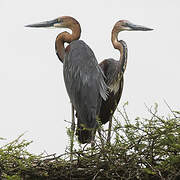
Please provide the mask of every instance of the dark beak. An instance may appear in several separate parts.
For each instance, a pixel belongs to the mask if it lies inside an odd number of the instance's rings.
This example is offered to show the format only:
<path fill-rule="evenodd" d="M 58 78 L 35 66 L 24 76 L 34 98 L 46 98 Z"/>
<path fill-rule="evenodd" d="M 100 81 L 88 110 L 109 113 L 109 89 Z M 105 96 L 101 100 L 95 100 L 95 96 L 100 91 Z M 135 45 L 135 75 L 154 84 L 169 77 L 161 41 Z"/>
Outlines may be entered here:
<path fill-rule="evenodd" d="M 55 24 L 59 23 L 58 20 L 59 19 L 53 19 L 55 20 L 47 21 L 46 21 L 38 23 L 27 25 L 24 27 L 31 27 L 35 28 L 48 27 L 54 27 Z"/>
<path fill-rule="evenodd" d="M 150 31 L 154 29 L 152 29 L 144 26 L 138 25 L 136 25 L 132 23 L 128 23 L 127 26 L 131 29 L 129 30 L 136 31 Z"/>

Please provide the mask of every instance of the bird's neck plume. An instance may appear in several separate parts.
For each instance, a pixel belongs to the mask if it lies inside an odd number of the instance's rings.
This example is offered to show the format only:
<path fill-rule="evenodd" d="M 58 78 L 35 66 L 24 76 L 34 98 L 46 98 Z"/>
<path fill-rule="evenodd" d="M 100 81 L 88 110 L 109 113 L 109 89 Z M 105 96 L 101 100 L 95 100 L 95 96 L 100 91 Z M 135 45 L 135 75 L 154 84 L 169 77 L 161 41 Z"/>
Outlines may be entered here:
<path fill-rule="evenodd" d="M 121 72 L 125 73 L 124 72 L 126 68 L 127 62 L 127 57 L 128 51 L 126 43 L 122 40 L 121 41 L 120 39 L 119 44 L 120 42 L 123 47 L 123 55 L 122 53 L 120 60 L 120 64 L 119 62 L 120 66 Z"/>
<path fill-rule="evenodd" d="M 80 25 L 78 21 L 74 20 L 67 28 L 71 29 L 72 30 L 72 34 L 71 35 L 68 31 L 67 33 L 66 31 L 61 33 L 57 36 L 55 44 L 56 52 L 61 62 L 63 62 L 63 61 L 65 54 L 65 50 L 66 52 L 64 44 L 65 42 L 70 43 L 75 40 L 78 40 L 80 37 L 81 33 L 81 29 Z"/>

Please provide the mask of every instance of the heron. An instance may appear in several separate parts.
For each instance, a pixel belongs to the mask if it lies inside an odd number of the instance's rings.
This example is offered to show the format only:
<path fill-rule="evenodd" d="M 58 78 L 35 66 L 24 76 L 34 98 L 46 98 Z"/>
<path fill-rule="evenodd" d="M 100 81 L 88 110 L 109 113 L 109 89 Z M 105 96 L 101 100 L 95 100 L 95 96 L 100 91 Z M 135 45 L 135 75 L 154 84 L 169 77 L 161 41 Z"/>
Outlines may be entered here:
<path fill-rule="evenodd" d="M 120 54 L 120 57 L 118 61 L 111 58 L 107 59 L 106 59 L 99 64 L 103 71 L 106 78 L 105 77 L 105 82 L 109 88 L 108 91 L 109 91 L 109 95 L 107 99 L 106 100 L 102 100 L 100 111 L 99 118 L 102 124 L 106 124 L 109 120 L 109 124 L 107 142 L 110 143 L 111 134 L 112 118 L 120 100 L 122 93 L 124 81 L 124 77 L 123 76 L 126 68 L 127 62 L 127 52 L 128 54 L 127 44 L 122 40 L 118 40 L 118 36 L 119 32 L 126 31 L 149 31 L 153 30 L 153 29 L 143 26 L 134 24 L 127 20 L 118 20 L 120 21 L 116 22 L 112 30 L 111 36 L 111 40 L 112 44 L 115 49 L 119 50 Z"/>
<path fill-rule="evenodd" d="M 105 82 L 105 77 L 103 72 L 97 61 L 96 57 L 90 47 L 83 41 L 79 40 L 81 33 L 81 28 L 79 22 L 75 18 L 68 16 L 63 16 L 57 18 L 53 20 L 27 25 L 26 27 L 39 28 L 47 28 L 51 27 L 58 28 L 66 28 L 71 29 L 72 33 L 65 31 L 60 33 L 56 38 L 55 45 L 56 53 L 58 57 L 63 64 L 63 71 L 65 86 L 71 102 L 73 106 L 77 113 L 77 130 L 76 134 L 78 137 L 79 142 L 83 144 L 87 143 L 91 143 L 94 141 L 95 131 L 98 127 L 97 119 L 99 114 L 102 100 L 106 101 L 108 94 L 108 87 Z M 65 43 L 68 43 L 68 45 L 65 49 Z"/>

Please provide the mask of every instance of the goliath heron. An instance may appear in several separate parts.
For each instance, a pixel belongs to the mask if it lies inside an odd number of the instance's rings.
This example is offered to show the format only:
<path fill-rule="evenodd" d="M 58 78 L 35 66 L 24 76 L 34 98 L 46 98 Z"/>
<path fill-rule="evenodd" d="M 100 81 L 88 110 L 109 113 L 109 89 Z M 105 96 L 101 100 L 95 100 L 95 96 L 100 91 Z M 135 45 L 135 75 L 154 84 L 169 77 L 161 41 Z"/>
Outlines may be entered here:
<path fill-rule="evenodd" d="M 57 37 L 55 42 L 56 52 L 59 58 L 63 64 L 63 70 L 65 86 L 71 102 L 77 113 L 77 133 L 78 139 L 80 143 L 89 143 L 93 141 L 95 130 L 98 126 L 97 120 L 100 110 L 102 99 L 105 101 L 107 98 L 107 88 L 106 84 L 104 80 L 104 75 L 102 70 L 99 65 L 93 52 L 87 44 L 81 40 L 79 40 L 81 32 L 81 30 L 79 22 L 73 18 L 68 16 L 64 16 L 53 20 L 34 24 L 27 25 L 26 27 L 30 27 L 39 28 L 44 27 L 67 28 L 72 31 L 72 34 L 65 32 L 60 33 Z M 64 44 L 66 42 L 70 44 L 65 48 Z"/>
<path fill-rule="evenodd" d="M 120 57 L 119 61 L 117 61 L 111 58 L 110 59 L 106 59 L 102 62 L 100 63 L 100 67 L 101 67 L 106 77 L 105 80 L 106 83 L 109 88 L 109 95 L 107 99 L 106 100 L 102 100 L 99 117 L 103 125 L 109 121 L 108 140 L 109 144 L 110 142 L 110 135 L 112 123 L 112 117 L 116 109 L 122 94 L 124 80 L 123 75 L 126 68 L 127 60 L 127 47 L 126 43 L 122 40 L 118 41 L 118 36 L 119 32 L 124 31 L 148 31 L 153 30 L 153 29 L 138 25 L 136 25 L 126 20 L 119 20 L 114 26 L 112 30 L 111 39 L 114 48 L 120 51 Z"/>

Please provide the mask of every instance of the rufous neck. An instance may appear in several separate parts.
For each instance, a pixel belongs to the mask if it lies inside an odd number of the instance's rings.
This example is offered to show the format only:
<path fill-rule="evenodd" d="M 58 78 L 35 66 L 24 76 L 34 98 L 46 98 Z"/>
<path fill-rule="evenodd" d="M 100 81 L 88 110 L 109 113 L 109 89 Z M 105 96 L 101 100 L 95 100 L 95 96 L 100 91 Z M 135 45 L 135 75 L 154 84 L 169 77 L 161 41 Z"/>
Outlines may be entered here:
<path fill-rule="evenodd" d="M 71 26 L 68 28 L 72 30 L 72 34 L 71 34 L 67 32 L 63 32 L 61 33 L 57 36 L 55 44 L 56 48 L 56 52 L 61 62 L 63 62 L 65 54 L 65 48 L 64 44 L 65 42 L 70 43 L 75 40 L 78 40 L 80 38 L 81 32 L 81 28 L 79 23 L 77 22 L 75 23 Z"/>
<path fill-rule="evenodd" d="M 74 25 L 70 27 L 70 28 L 72 32 L 71 36 L 70 39 L 71 37 L 70 41 L 72 42 L 74 40 L 78 40 L 80 38 L 81 32 L 81 28 L 79 22 L 74 23 L 76 24 L 72 24 Z"/>
<path fill-rule="evenodd" d="M 114 47 L 116 49 L 120 51 L 120 60 L 123 56 L 123 46 L 118 40 L 118 36 L 119 32 L 114 28 L 113 28 L 111 36 L 111 40 Z"/>

